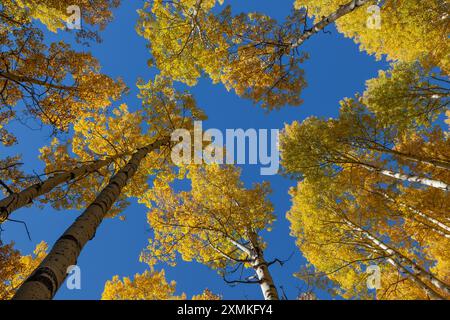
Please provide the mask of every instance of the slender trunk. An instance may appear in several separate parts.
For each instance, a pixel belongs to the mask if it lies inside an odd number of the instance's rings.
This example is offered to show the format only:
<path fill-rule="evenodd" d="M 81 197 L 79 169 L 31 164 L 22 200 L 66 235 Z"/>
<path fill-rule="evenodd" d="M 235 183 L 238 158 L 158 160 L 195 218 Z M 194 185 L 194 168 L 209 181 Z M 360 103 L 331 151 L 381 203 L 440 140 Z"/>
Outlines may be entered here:
<path fill-rule="evenodd" d="M 444 160 L 432 158 L 404 153 L 393 149 L 387 148 L 382 148 L 371 146 L 369 146 L 368 149 L 385 153 L 404 158 L 415 162 L 434 166 L 434 167 L 442 169 L 450 170 L 450 162 Z"/>
<path fill-rule="evenodd" d="M 388 195 L 389 194 L 376 192 L 376 193 L 381 195 L 389 201 L 393 203 L 397 204 L 407 209 L 415 215 L 416 215 L 422 218 L 430 223 L 434 225 L 435 226 L 428 226 L 434 231 L 447 238 L 450 238 L 450 227 L 436 219 L 409 205 L 399 202 Z"/>
<path fill-rule="evenodd" d="M 438 289 L 442 290 L 445 294 L 450 295 L 450 286 L 442 281 L 438 279 L 433 275 L 424 269 L 409 258 L 405 256 L 396 250 L 387 245 L 369 232 L 347 219 L 345 223 L 355 230 L 359 232 L 367 239 L 373 244 L 393 259 L 394 256 L 397 259 L 404 269 L 408 269 L 404 266 L 407 265 L 412 271 L 412 273 L 422 281 L 425 280 L 429 281 L 432 285 Z M 438 295 L 440 294 L 434 292 Z"/>
<path fill-rule="evenodd" d="M 314 25 L 309 29 L 305 30 L 303 34 L 298 38 L 296 42 L 291 45 L 291 48 L 295 48 L 300 46 L 304 42 L 312 36 L 316 34 L 322 30 L 329 25 L 333 23 L 338 19 L 343 16 L 356 10 L 360 7 L 370 1 L 368 0 L 353 0 L 348 3 L 340 6 L 340 8 Z"/>
<path fill-rule="evenodd" d="M 7 72 L 0 72 L 0 77 L 2 77 L 18 83 L 28 83 L 42 86 L 47 88 L 48 89 L 53 89 L 71 91 L 75 89 L 75 87 L 60 85 L 53 84 L 48 82 L 33 78 L 21 75 L 17 75 L 13 73 Z"/>
<path fill-rule="evenodd" d="M 257 237 L 256 233 L 252 232 L 250 234 L 250 240 L 252 247 L 252 251 L 253 255 L 252 260 L 252 266 L 256 274 L 265 300 L 279 300 L 279 296 L 269 269 L 269 265 L 264 258 L 263 252 L 258 243 Z"/>
<path fill-rule="evenodd" d="M 63 173 L 59 173 L 41 182 L 35 184 L 17 193 L 14 193 L 5 198 L 0 201 L 0 224 L 7 220 L 9 216 L 12 212 L 33 202 L 34 199 L 49 192 L 61 184 L 71 181 L 92 173 L 110 164 L 120 156 L 115 156 L 102 160 L 98 160 L 90 164 L 87 164 Z"/>
<path fill-rule="evenodd" d="M 425 283 L 406 268 L 402 265 L 393 259 L 388 257 L 387 261 L 401 272 L 406 275 L 407 278 L 419 287 L 426 293 L 429 298 L 436 300 L 445 300 L 445 298 L 438 293 L 436 292 L 432 289 Z"/>
<path fill-rule="evenodd" d="M 403 181 L 406 181 L 415 183 L 419 183 L 423 185 L 428 186 L 446 191 L 450 191 L 450 187 L 448 184 L 441 181 L 412 175 L 404 174 L 387 170 L 380 170 L 379 172 L 384 175 L 390 177 Z"/>
<path fill-rule="evenodd" d="M 410 174 L 405 174 L 392 171 L 378 168 L 374 166 L 363 164 L 362 166 L 368 170 L 371 171 L 377 172 L 383 175 L 402 181 L 407 182 L 418 183 L 427 186 L 439 189 L 445 191 L 450 191 L 450 185 L 446 183 L 441 181 L 418 176 Z"/>
<path fill-rule="evenodd" d="M 97 229 L 114 203 L 116 202 L 120 195 L 122 190 L 134 175 L 138 169 L 142 160 L 151 152 L 158 149 L 164 144 L 169 142 L 169 139 L 162 139 L 138 150 L 131 158 L 127 165 L 123 168 L 111 179 L 109 183 L 100 193 L 94 201 L 75 221 L 56 242 L 47 256 L 43 261 L 27 280 L 23 283 L 13 298 L 17 300 L 45 300 L 52 299 L 67 276 L 67 271 L 68 267 L 75 265 L 82 250 L 88 241 L 94 238 Z"/>

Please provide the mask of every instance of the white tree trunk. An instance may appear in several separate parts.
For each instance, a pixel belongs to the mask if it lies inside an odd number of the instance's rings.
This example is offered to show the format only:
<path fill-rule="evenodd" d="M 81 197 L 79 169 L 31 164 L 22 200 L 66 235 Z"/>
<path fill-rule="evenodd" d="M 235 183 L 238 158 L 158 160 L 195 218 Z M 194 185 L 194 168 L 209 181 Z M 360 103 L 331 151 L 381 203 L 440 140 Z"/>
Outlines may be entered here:
<path fill-rule="evenodd" d="M 138 150 L 131 158 L 127 165 L 123 168 L 111 179 L 109 183 L 100 193 L 94 201 L 75 221 L 56 242 L 47 256 L 38 267 L 31 275 L 20 287 L 12 299 L 19 300 L 48 300 L 53 298 L 67 276 L 68 267 L 72 265 L 76 265 L 78 258 L 83 248 L 87 242 L 94 238 L 97 229 L 112 206 L 120 196 L 122 188 L 124 188 L 137 171 L 142 160 L 151 152 L 159 148 L 164 144 L 169 142 L 169 139 L 163 139 Z"/>
<path fill-rule="evenodd" d="M 340 8 L 314 25 L 309 29 L 305 30 L 303 34 L 298 38 L 296 42 L 291 45 L 291 48 L 295 48 L 301 45 L 308 39 L 315 34 L 319 32 L 329 25 L 335 22 L 336 20 L 345 15 L 352 12 L 370 1 L 368 0 L 353 0 L 348 3 L 340 6 Z"/>
<path fill-rule="evenodd" d="M 390 247 L 367 231 L 363 229 L 354 223 L 349 220 L 345 220 L 346 224 L 350 226 L 353 229 L 359 232 L 367 239 L 373 244 L 393 259 L 398 261 L 406 271 L 406 265 L 410 268 L 415 276 L 422 280 L 428 280 L 432 285 L 446 293 L 448 295 L 450 295 L 450 286 L 442 281 L 438 279 L 433 275 L 396 250 Z M 434 292 L 439 296 L 439 293 Z M 433 291 L 435 290 L 429 289 Z"/>
<path fill-rule="evenodd" d="M 446 183 L 441 181 L 418 176 L 410 174 L 404 174 L 384 169 L 377 168 L 373 166 L 362 164 L 363 167 L 370 171 L 377 172 L 381 174 L 401 181 L 407 182 L 418 183 L 427 186 L 439 189 L 445 191 L 450 191 L 450 185 Z"/>
<path fill-rule="evenodd" d="M 256 233 L 250 232 L 249 236 L 252 247 L 252 266 L 256 274 L 265 300 L 279 300 L 279 296 L 269 269 L 269 266 L 267 262 L 264 258 L 263 252 L 259 245 Z"/>
<path fill-rule="evenodd" d="M 274 284 L 273 279 L 269 270 L 268 263 L 262 258 L 254 259 L 254 263 L 252 265 L 256 273 L 258 279 L 260 283 L 261 290 L 263 294 L 265 300 L 279 300 L 278 292 Z"/>
<path fill-rule="evenodd" d="M 436 180 L 417 176 L 398 173 L 388 170 L 380 170 L 380 173 L 386 176 L 388 176 L 399 180 L 411 182 L 415 183 L 419 183 L 423 185 L 428 186 L 446 191 L 450 191 L 450 187 L 448 184 L 441 181 Z"/>
<path fill-rule="evenodd" d="M 380 194 L 389 201 L 399 205 L 407 209 L 414 214 L 422 218 L 428 222 L 434 225 L 435 226 L 429 226 L 432 230 L 438 233 L 446 238 L 450 238 L 450 227 L 436 219 L 424 213 L 419 210 L 408 205 L 397 201 L 385 193 L 376 193 Z"/>
<path fill-rule="evenodd" d="M 65 172 L 56 174 L 49 178 L 41 182 L 35 184 L 17 193 L 12 194 L 0 201 L 0 223 L 2 223 L 6 220 L 12 212 L 33 202 L 34 199 L 51 191 L 58 186 L 64 183 L 69 182 L 90 174 L 110 164 L 120 156 L 113 157 L 102 160 L 98 160 L 93 162 Z"/>
<path fill-rule="evenodd" d="M 436 300 L 444 300 L 446 299 L 426 285 L 422 280 L 417 277 L 402 265 L 393 259 L 388 257 L 387 261 L 401 272 L 407 276 L 409 280 L 410 280 L 417 285 L 426 293 L 429 298 Z"/>

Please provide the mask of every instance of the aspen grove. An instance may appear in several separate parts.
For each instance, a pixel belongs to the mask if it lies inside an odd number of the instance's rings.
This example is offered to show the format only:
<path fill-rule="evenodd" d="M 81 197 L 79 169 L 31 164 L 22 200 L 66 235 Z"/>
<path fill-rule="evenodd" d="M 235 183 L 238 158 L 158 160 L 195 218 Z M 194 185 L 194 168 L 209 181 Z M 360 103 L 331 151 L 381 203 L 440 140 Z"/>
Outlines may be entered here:
<path fill-rule="evenodd" d="M 314 300 L 337 299 L 378 300 L 450 300 L 450 59 L 450 2 L 441 0 L 294 0 L 250 2 L 239 0 L 147 0 L 134 3 L 117 0 L 80 0 L 68 1 L 2 0 L 0 7 L 0 300 L 100 299 L 105 300 Z M 75 289 L 65 286 L 75 265 L 81 272 Z M 179 312 L 190 314 L 187 304 Z"/>

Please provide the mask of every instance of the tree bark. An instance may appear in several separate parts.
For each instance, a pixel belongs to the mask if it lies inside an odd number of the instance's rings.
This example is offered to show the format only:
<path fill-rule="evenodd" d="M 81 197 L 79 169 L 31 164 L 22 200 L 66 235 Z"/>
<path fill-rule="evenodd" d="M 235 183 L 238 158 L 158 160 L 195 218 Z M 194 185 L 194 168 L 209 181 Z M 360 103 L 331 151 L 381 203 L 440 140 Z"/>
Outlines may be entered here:
<path fill-rule="evenodd" d="M 427 280 L 435 287 L 443 291 L 448 295 L 450 295 L 450 286 L 437 278 L 410 259 L 402 254 L 396 250 L 387 245 L 369 232 L 347 219 L 345 219 L 346 224 L 350 226 L 353 229 L 360 233 L 374 245 L 389 256 L 395 263 L 399 263 L 401 266 L 403 271 L 408 271 L 407 276 L 412 274 L 416 277 L 420 279 L 423 284 L 426 283 L 422 280 Z M 427 286 L 430 292 L 434 292 L 435 298 L 443 298 L 440 294 L 435 291 Z M 412 271 L 412 273 L 405 267 L 408 266 Z M 398 262 L 394 261 L 398 259 Z M 391 265 L 393 263 L 390 261 Z"/>
<path fill-rule="evenodd" d="M 375 192 L 376 193 L 381 195 L 386 199 L 389 201 L 407 209 L 415 215 L 416 215 L 422 218 L 430 223 L 434 225 L 434 227 L 432 226 L 426 225 L 428 226 L 434 231 L 445 237 L 450 239 L 450 227 L 436 219 L 421 211 L 413 207 L 401 202 L 399 202 L 385 193 Z M 416 220 L 419 221 L 420 223 L 420 220 Z"/>
<path fill-rule="evenodd" d="M 75 265 L 80 254 L 86 243 L 95 237 L 96 231 L 112 206 L 116 202 L 120 195 L 122 190 L 134 175 L 138 169 L 142 160 L 151 152 L 158 149 L 163 145 L 170 142 L 169 138 L 165 138 L 140 149 L 133 155 L 127 165 L 120 170 L 110 181 L 108 185 L 103 189 L 94 201 L 75 221 L 56 242 L 47 256 L 27 280 L 22 284 L 12 299 L 19 300 L 48 300 L 53 298 L 67 276 L 68 267 Z"/>
<path fill-rule="evenodd" d="M 450 187 L 448 184 L 441 181 L 422 177 L 394 172 L 389 170 L 380 170 L 379 172 L 384 175 L 390 177 L 403 181 L 411 182 L 415 183 L 419 183 L 423 185 L 428 186 L 446 191 L 450 191 Z"/>
<path fill-rule="evenodd" d="M 337 10 L 314 25 L 309 29 L 305 30 L 303 34 L 298 38 L 296 42 L 291 45 L 292 49 L 299 47 L 301 45 L 308 39 L 315 34 L 319 32 L 329 25 L 333 23 L 338 19 L 345 15 L 354 11 L 368 2 L 370 0 L 353 0 L 348 3 L 343 5 Z"/>
<path fill-rule="evenodd" d="M 438 300 L 445 300 L 445 298 L 438 293 L 436 292 L 420 279 L 417 277 L 402 265 L 393 259 L 391 258 L 387 258 L 388 262 L 404 274 L 414 283 L 420 287 L 431 299 Z"/>
<path fill-rule="evenodd" d="M 92 173 L 110 164 L 120 156 L 115 156 L 102 160 L 98 160 L 90 164 L 87 164 L 63 173 L 59 173 L 41 182 L 35 184 L 17 193 L 14 193 L 5 198 L 0 201 L 0 224 L 7 220 L 12 212 L 33 202 L 34 199 L 49 192 L 63 183 L 71 181 Z"/>
<path fill-rule="evenodd" d="M 407 182 L 418 183 L 423 185 L 439 189 L 445 191 L 450 191 L 450 185 L 446 183 L 441 181 L 418 176 L 410 174 L 405 174 L 392 171 L 391 170 L 381 169 L 374 166 L 363 164 L 362 166 L 368 170 L 371 171 L 377 172 L 383 175 L 402 181 Z"/>
<path fill-rule="evenodd" d="M 252 261 L 252 266 L 256 274 L 265 300 L 279 300 L 279 296 L 269 269 L 269 265 L 264 257 L 263 252 L 258 243 L 257 236 L 255 232 L 251 232 L 249 236 L 252 247 L 252 254 L 253 252 Z"/>
<path fill-rule="evenodd" d="M 415 155 L 409 154 L 404 153 L 393 149 L 387 148 L 383 148 L 379 147 L 369 146 L 368 149 L 385 153 L 404 158 L 415 162 L 434 166 L 434 167 L 442 169 L 450 170 L 450 162 L 448 161 L 432 158 Z"/>

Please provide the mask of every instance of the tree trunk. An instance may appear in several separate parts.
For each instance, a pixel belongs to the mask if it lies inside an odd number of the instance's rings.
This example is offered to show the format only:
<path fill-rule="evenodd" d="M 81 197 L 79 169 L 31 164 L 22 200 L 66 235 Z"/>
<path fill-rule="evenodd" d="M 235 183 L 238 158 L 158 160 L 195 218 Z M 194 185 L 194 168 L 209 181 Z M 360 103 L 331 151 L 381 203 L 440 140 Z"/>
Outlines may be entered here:
<path fill-rule="evenodd" d="M 434 231 L 445 237 L 450 239 L 450 227 L 436 219 L 421 211 L 413 207 L 403 203 L 399 202 L 385 193 L 381 193 L 375 191 L 375 193 L 382 195 L 384 198 L 391 202 L 399 205 L 407 209 L 415 215 L 416 215 L 422 218 L 428 222 L 434 225 L 435 226 L 426 225 L 429 227 Z M 419 222 L 421 221 L 419 220 L 415 220 Z"/>
<path fill-rule="evenodd" d="M 390 177 L 403 181 L 406 181 L 415 183 L 419 183 L 423 185 L 428 186 L 446 191 L 450 191 L 450 187 L 448 184 L 441 181 L 436 180 L 417 176 L 399 173 L 388 170 L 380 170 L 379 172 L 384 175 Z"/>
<path fill-rule="evenodd" d="M 441 181 L 418 176 L 410 174 L 405 174 L 392 171 L 378 168 L 370 165 L 362 164 L 363 167 L 370 171 L 377 172 L 381 174 L 401 181 L 407 182 L 418 183 L 427 186 L 439 189 L 445 191 L 450 191 L 450 186 L 446 183 Z"/>
<path fill-rule="evenodd" d="M 418 286 L 426 293 L 429 298 L 436 300 L 445 300 L 445 298 L 438 293 L 436 292 L 420 279 L 417 277 L 402 265 L 393 259 L 388 257 L 387 261 L 401 272 L 407 276 L 409 280 L 410 280 Z"/>
<path fill-rule="evenodd" d="M 94 201 L 75 221 L 56 242 L 47 256 L 39 266 L 25 282 L 21 286 L 13 298 L 17 300 L 45 300 L 52 299 L 67 276 L 68 267 L 75 265 L 80 254 L 87 242 L 94 238 L 97 229 L 112 206 L 120 196 L 122 188 L 124 188 L 137 171 L 141 162 L 150 152 L 159 149 L 163 144 L 170 142 L 167 137 L 138 150 L 131 158 L 127 165 L 123 168 L 111 179 L 109 183 L 100 193 Z"/>
<path fill-rule="evenodd" d="M 252 266 L 255 271 L 265 300 L 279 300 L 279 296 L 272 277 L 270 272 L 268 263 L 265 261 L 262 249 L 259 246 L 256 233 L 251 232 L 249 236 L 252 247 L 252 252 L 254 256 L 252 258 Z"/>
<path fill-rule="evenodd" d="M 7 220 L 9 216 L 12 212 L 33 202 L 34 199 L 49 192 L 58 186 L 66 182 L 72 181 L 81 177 L 92 173 L 110 164 L 120 156 L 116 156 L 102 160 L 98 160 L 90 164 L 87 164 L 69 171 L 62 173 L 58 173 L 44 181 L 35 184 L 27 188 L 20 192 L 12 194 L 0 201 L 0 224 Z"/>
<path fill-rule="evenodd" d="M 345 219 L 346 224 L 350 226 L 353 229 L 359 232 L 367 239 L 373 244 L 380 249 L 385 253 L 392 259 L 397 258 L 403 269 L 408 271 L 407 277 L 410 272 L 406 267 L 407 266 L 412 270 L 412 274 L 423 282 L 423 279 L 427 280 L 435 287 L 450 295 L 450 286 L 437 278 L 410 259 L 402 254 L 396 250 L 390 247 L 369 232 L 347 219 Z M 432 291 L 438 296 L 442 298 L 438 293 L 433 290 L 429 288 Z"/>
<path fill-rule="evenodd" d="M 314 25 L 309 29 L 305 30 L 295 43 L 294 42 L 291 46 L 292 49 L 299 47 L 304 42 L 312 36 L 316 34 L 322 30 L 329 25 L 333 23 L 338 19 L 343 16 L 354 11 L 368 2 L 370 0 L 353 0 L 348 3 L 343 5 L 337 10 Z"/>
<path fill-rule="evenodd" d="M 434 167 L 442 169 L 450 170 L 450 162 L 444 160 L 426 157 L 416 155 L 408 154 L 393 149 L 387 148 L 383 148 L 379 147 L 369 146 L 368 149 L 385 153 L 404 158 L 415 162 L 434 166 Z"/>

